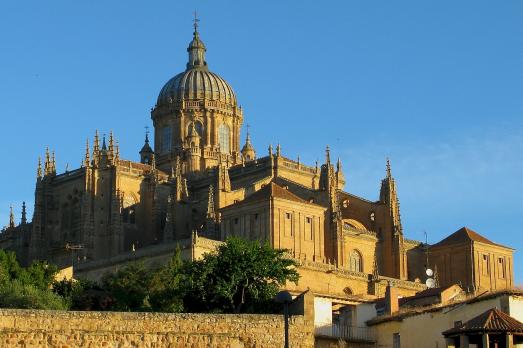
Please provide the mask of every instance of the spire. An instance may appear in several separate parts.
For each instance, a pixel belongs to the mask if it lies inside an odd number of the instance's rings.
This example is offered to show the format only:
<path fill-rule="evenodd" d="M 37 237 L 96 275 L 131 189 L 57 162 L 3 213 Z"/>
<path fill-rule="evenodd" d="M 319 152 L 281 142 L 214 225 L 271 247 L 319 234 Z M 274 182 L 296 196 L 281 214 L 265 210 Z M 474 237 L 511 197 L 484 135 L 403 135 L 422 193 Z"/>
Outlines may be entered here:
<path fill-rule="evenodd" d="M 46 147 L 45 161 L 44 166 L 44 175 L 49 175 L 51 170 L 51 160 L 50 156 L 49 147 Z"/>
<path fill-rule="evenodd" d="M 94 165 L 97 166 L 99 162 L 100 158 L 99 138 L 98 129 L 97 131 L 96 129 L 93 143 L 93 147 L 92 160 Z"/>
<path fill-rule="evenodd" d="M 326 147 L 326 163 L 328 166 L 331 162 L 330 161 L 330 149 L 328 145 Z"/>
<path fill-rule="evenodd" d="M 102 143 L 102 149 L 100 150 L 104 151 L 107 151 L 106 141 L 106 137 L 104 133 Z"/>
<path fill-rule="evenodd" d="M 25 200 L 22 205 L 22 211 L 21 220 L 21 224 L 25 225 L 27 222 L 27 218 L 26 205 Z"/>
<path fill-rule="evenodd" d="M 276 154 L 278 157 L 281 156 L 281 147 L 279 143 L 278 142 L 276 149 Z"/>
<path fill-rule="evenodd" d="M 143 146 L 139 153 L 141 159 L 141 163 L 146 164 L 150 164 L 151 162 L 153 151 L 149 144 L 149 136 L 148 138 L 149 132 L 147 125 L 145 128 L 146 128 L 145 141 Z"/>
<path fill-rule="evenodd" d="M 41 179 L 42 177 L 42 165 L 41 158 L 39 155 L 38 159 L 37 174 L 37 179 Z"/>
<path fill-rule="evenodd" d="M 113 162 L 115 154 L 114 151 L 114 140 L 113 133 L 111 130 L 109 136 L 109 141 L 108 154 L 110 162 Z"/>
<path fill-rule="evenodd" d="M 268 148 L 269 156 L 272 157 L 273 153 L 273 148 L 271 143 Z"/>
<path fill-rule="evenodd" d="M 204 44 L 199 37 L 198 26 L 199 18 L 198 20 L 197 15 L 195 11 L 194 25 L 193 40 L 191 41 L 187 50 L 189 54 L 189 60 L 187 64 L 187 70 L 195 68 L 198 68 L 207 70 L 207 64 L 205 60 L 205 56 L 206 48 Z"/>
<path fill-rule="evenodd" d="M 11 204 L 10 209 L 9 224 L 9 228 L 14 228 L 15 226 L 15 221 L 14 217 L 13 208 Z"/>
<path fill-rule="evenodd" d="M 210 219 L 214 219 L 215 217 L 215 212 L 214 193 L 214 187 L 211 183 L 211 185 L 209 185 L 208 204 L 207 211 L 207 218 Z"/>
<path fill-rule="evenodd" d="M 90 140 L 86 139 L 86 144 L 85 155 L 83 164 L 85 167 L 89 167 L 90 165 L 90 152 L 89 141 Z"/>
<path fill-rule="evenodd" d="M 120 161 L 120 149 L 118 139 L 116 142 L 115 159 L 114 161 L 117 166 L 119 159 Z"/>
<path fill-rule="evenodd" d="M 392 178 L 391 171 L 390 161 L 388 157 L 387 156 L 386 163 L 386 174 L 388 179 L 391 179 Z"/>
<path fill-rule="evenodd" d="M 340 158 L 338 156 L 337 165 L 337 173 L 341 172 L 341 167 L 342 167 Z"/>
<path fill-rule="evenodd" d="M 249 130 L 249 125 L 247 125 L 247 132 L 245 145 L 243 147 L 241 151 L 242 155 L 242 164 L 245 160 L 247 161 L 254 160 L 256 157 L 256 153 L 254 148 L 251 142 Z"/>
<path fill-rule="evenodd" d="M 56 163 L 55 152 L 53 149 L 52 153 L 51 168 L 51 174 L 55 175 L 56 173 Z"/>

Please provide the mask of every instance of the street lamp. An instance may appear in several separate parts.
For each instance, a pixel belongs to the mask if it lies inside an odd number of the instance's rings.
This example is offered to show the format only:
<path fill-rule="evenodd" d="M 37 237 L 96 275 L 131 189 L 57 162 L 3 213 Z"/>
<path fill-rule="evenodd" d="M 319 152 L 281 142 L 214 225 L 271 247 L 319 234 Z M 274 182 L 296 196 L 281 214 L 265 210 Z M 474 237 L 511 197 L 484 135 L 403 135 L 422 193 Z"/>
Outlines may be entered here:
<path fill-rule="evenodd" d="M 284 344 L 284 348 L 289 348 L 289 305 L 292 301 L 292 295 L 287 291 L 281 291 L 276 295 L 275 302 L 283 304 L 284 308 L 284 337 L 285 341 Z"/>

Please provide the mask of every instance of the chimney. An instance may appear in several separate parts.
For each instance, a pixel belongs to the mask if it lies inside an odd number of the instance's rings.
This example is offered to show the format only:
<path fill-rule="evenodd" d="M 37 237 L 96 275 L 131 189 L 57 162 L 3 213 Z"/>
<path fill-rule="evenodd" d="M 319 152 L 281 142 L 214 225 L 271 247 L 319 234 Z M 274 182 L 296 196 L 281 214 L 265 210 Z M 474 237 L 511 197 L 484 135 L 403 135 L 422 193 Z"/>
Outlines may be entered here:
<path fill-rule="evenodd" d="M 398 291 L 389 283 L 386 288 L 385 299 L 385 315 L 391 315 L 399 311 Z"/>

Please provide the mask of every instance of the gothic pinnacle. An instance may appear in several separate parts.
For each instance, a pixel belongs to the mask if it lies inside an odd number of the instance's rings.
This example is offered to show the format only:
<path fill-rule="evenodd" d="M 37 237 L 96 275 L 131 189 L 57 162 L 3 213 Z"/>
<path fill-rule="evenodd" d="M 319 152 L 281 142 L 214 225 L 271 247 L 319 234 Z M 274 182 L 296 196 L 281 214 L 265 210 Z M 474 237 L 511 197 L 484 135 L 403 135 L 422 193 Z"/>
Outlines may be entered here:
<path fill-rule="evenodd" d="M 14 228 L 15 226 L 15 221 L 14 217 L 13 208 L 11 204 L 10 209 L 9 224 L 9 228 Z"/>
<path fill-rule="evenodd" d="M 38 159 L 37 174 L 37 179 L 41 179 L 42 177 L 42 165 L 41 158 L 39 155 Z"/>
<path fill-rule="evenodd" d="M 330 149 L 328 144 L 326 147 L 326 164 L 330 164 Z"/>
<path fill-rule="evenodd" d="M 391 178 L 392 177 L 391 172 L 391 167 L 389 158 L 387 156 L 386 163 L 386 170 L 387 178 Z"/>
<path fill-rule="evenodd" d="M 27 218 L 26 205 L 25 200 L 22 204 L 22 209 L 21 224 L 25 225 L 27 222 Z"/>
<path fill-rule="evenodd" d="M 89 141 L 90 140 L 86 139 L 86 143 L 85 154 L 84 161 L 83 165 L 86 167 L 89 167 L 90 163 L 90 152 Z"/>

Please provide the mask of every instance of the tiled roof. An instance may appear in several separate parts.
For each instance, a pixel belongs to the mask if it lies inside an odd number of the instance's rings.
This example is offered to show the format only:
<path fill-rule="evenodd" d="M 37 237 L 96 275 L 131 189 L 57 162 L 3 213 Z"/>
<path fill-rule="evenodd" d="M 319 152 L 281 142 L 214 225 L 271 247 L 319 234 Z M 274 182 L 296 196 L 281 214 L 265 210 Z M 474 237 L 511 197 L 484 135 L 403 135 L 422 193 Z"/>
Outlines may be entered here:
<path fill-rule="evenodd" d="M 496 308 L 492 308 L 468 321 L 460 326 L 444 331 L 442 335 L 449 336 L 464 333 L 481 333 L 498 332 L 519 333 L 523 333 L 523 323 L 522 323 Z"/>
<path fill-rule="evenodd" d="M 247 197 L 243 202 L 247 202 L 259 200 L 266 200 L 272 197 L 280 198 L 301 203 L 309 203 L 302 199 L 288 190 L 275 183 L 271 181 L 271 182 L 267 184 L 259 190 Z"/>
<path fill-rule="evenodd" d="M 476 232 L 466 227 L 462 227 L 462 228 L 452 234 L 441 241 L 431 246 L 432 247 L 436 247 L 456 244 L 467 243 L 473 241 L 479 242 L 487 244 L 496 245 L 501 246 L 493 242 L 482 236 Z"/>

